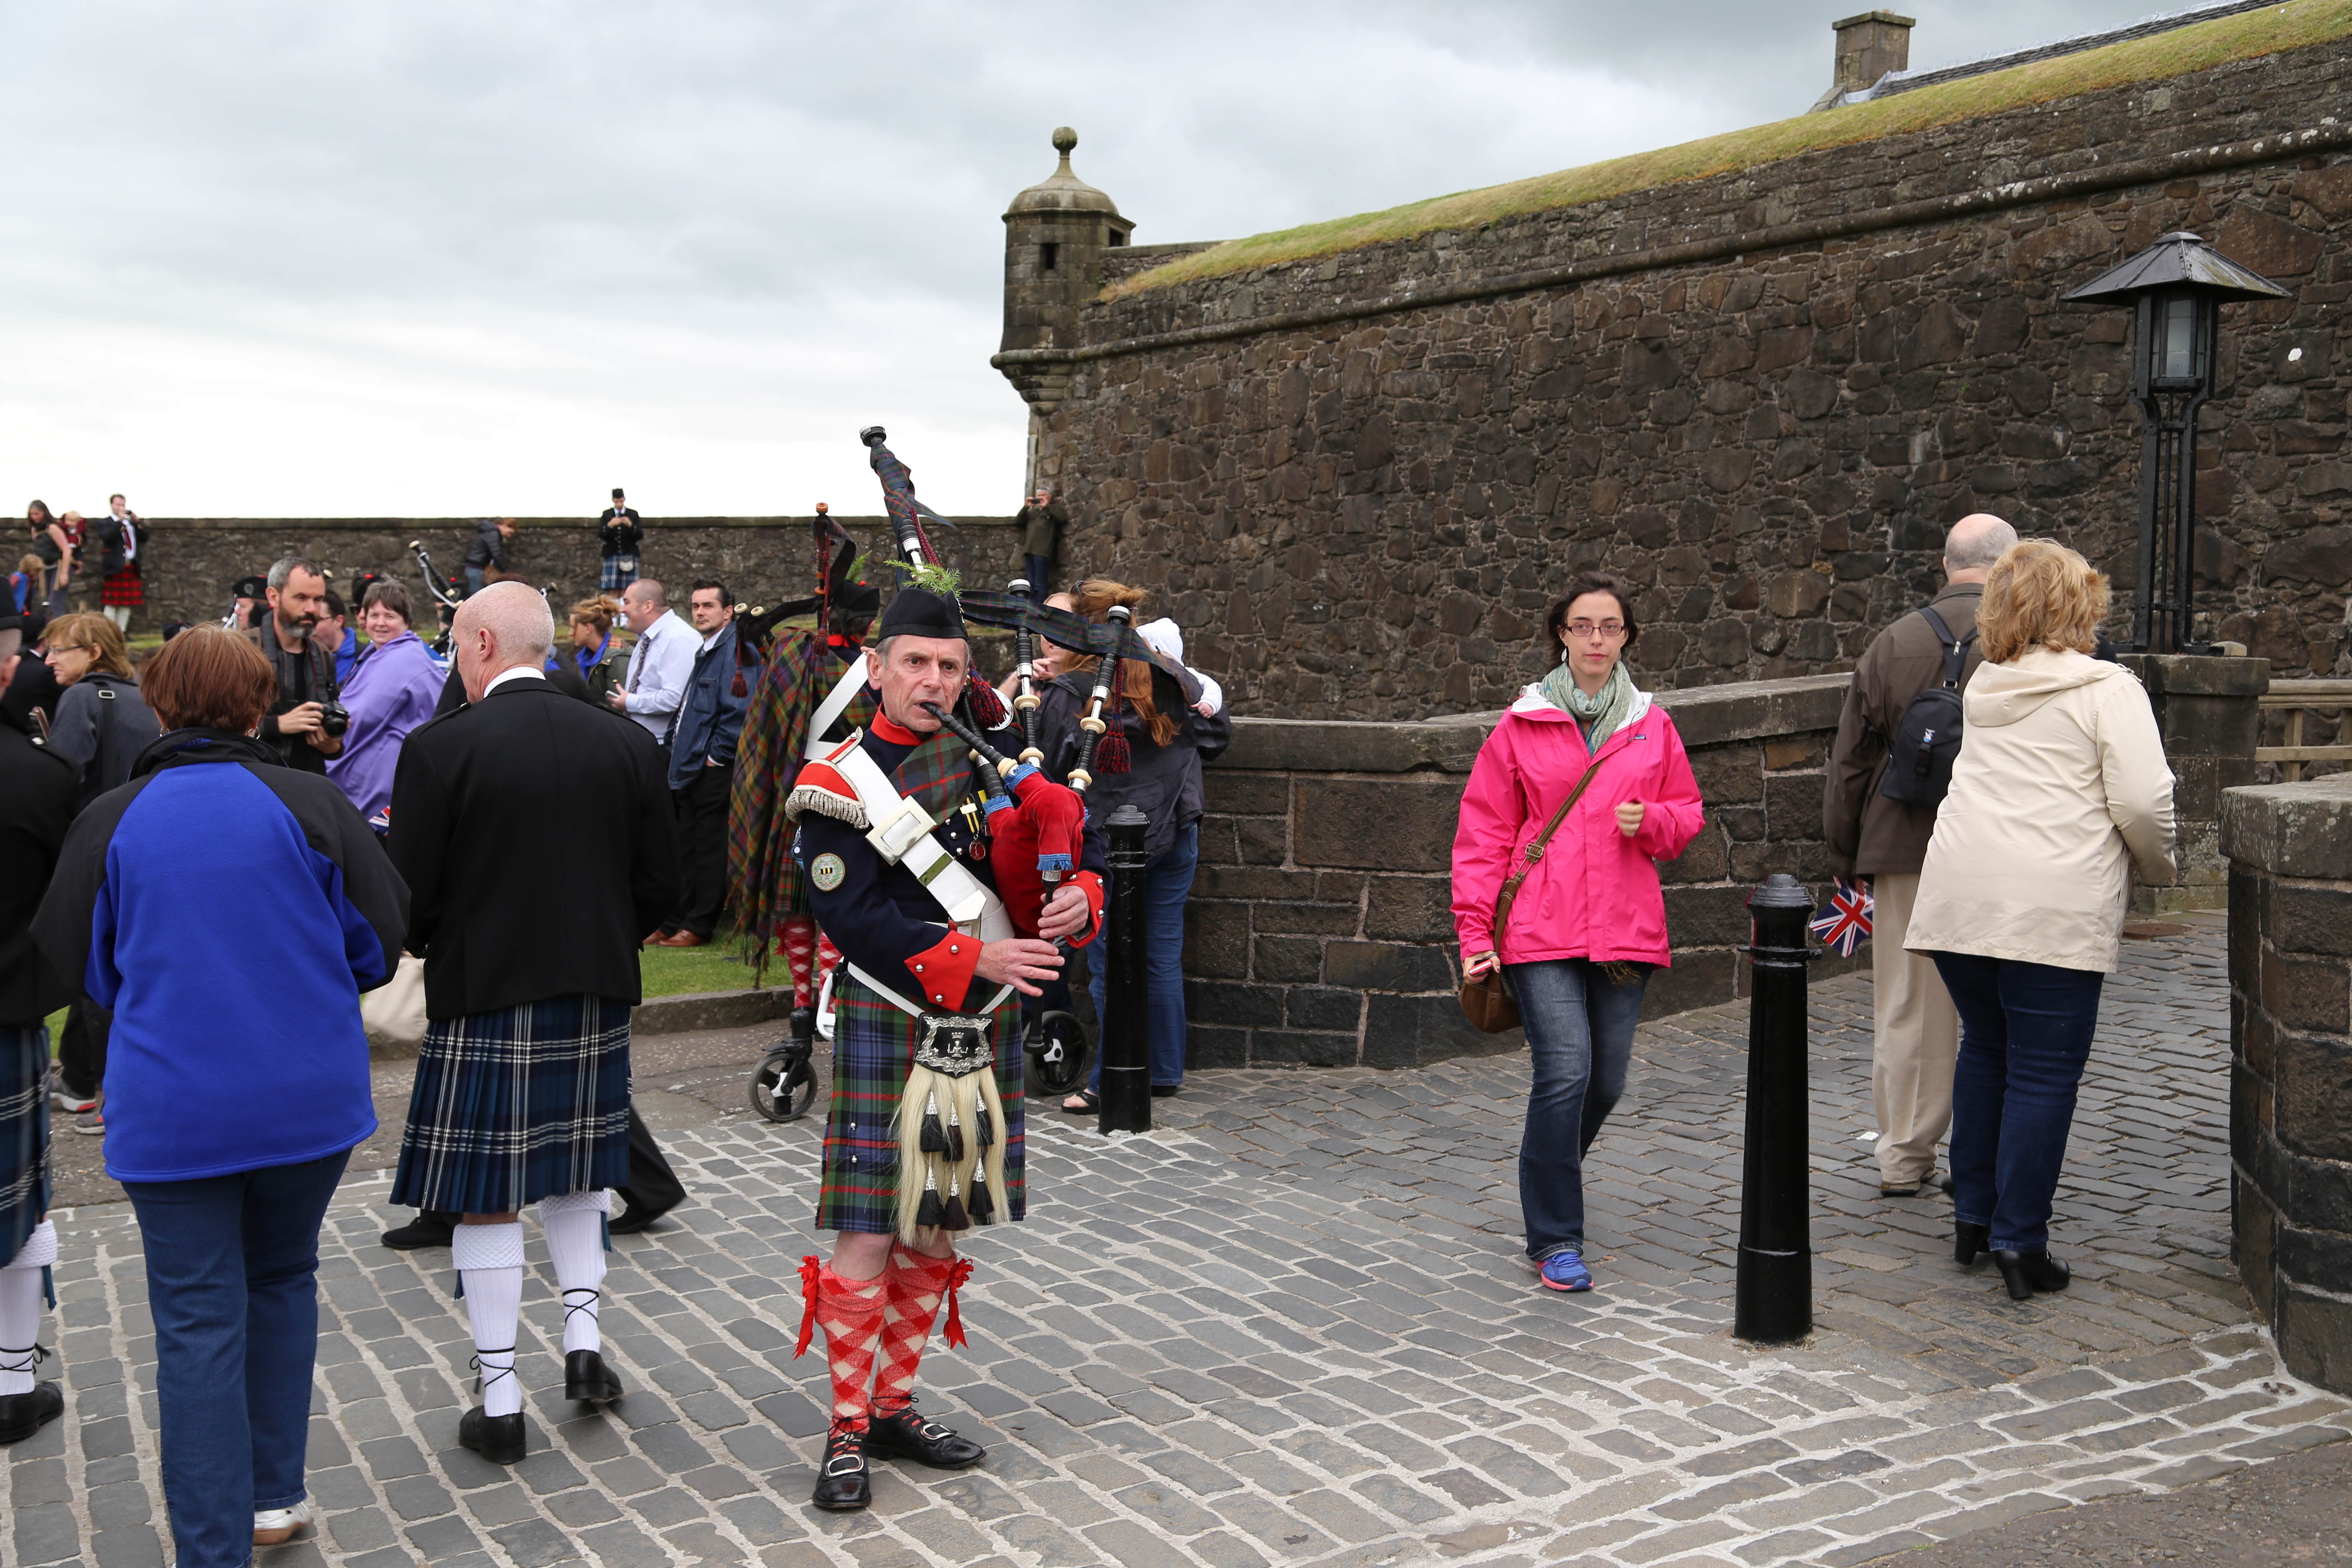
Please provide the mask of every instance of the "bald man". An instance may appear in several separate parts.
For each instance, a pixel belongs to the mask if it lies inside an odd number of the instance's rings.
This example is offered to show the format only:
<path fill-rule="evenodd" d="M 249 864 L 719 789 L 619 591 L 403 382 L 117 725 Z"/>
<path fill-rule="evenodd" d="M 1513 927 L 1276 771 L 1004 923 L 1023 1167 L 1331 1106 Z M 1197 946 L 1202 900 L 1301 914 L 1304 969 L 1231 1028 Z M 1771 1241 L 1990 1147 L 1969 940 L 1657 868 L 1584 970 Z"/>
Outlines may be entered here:
<path fill-rule="evenodd" d="M 1824 835 L 1832 874 L 1870 890 L 1874 900 L 1872 950 L 1874 1003 L 1874 1094 L 1879 1133 L 1874 1148 L 1884 1197 L 1949 1190 L 1949 1176 L 1937 1168 L 1936 1151 L 1950 1124 L 1958 1016 L 1933 963 L 1903 945 L 1937 806 L 1888 797 L 1881 789 L 1891 742 L 1913 697 L 1943 682 L 1952 648 L 1962 649 L 1961 686 L 1982 660 L 1974 638 L 1977 613 L 1989 569 L 2018 540 L 2014 528 L 1995 515 L 1978 513 L 1962 518 L 1948 533 L 1942 563 L 1946 584 L 1924 609 L 1900 616 L 1874 639 L 1857 664 L 1832 755 L 1824 803 Z"/>
<path fill-rule="evenodd" d="M 544 598 L 520 583 L 491 584 L 459 606 L 451 647 L 467 705 L 410 733 L 394 778 L 388 851 L 413 889 L 406 948 L 424 956 L 428 1017 L 391 1202 L 465 1215 L 451 1242 L 473 1331 L 484 1403 L 461 1418 L 459 1441 L 494 1462 L 515 1463 L 526 1452 L 522 1387 L 515 1361 L 523 1260 L 522 1207 L 536 1203 L 562 1296 L 564 1361 L 565 1398 L 602 1404 L 620 1396 L 620 1381 L 603 1362 L 598 1321 L 609 1192 L 628 1183 L 629 1016 L 640 997 L 637 950 L 677 897 L 668 788 L 652 737 L 555 689 L 543 674 L 554 627 Z"/>

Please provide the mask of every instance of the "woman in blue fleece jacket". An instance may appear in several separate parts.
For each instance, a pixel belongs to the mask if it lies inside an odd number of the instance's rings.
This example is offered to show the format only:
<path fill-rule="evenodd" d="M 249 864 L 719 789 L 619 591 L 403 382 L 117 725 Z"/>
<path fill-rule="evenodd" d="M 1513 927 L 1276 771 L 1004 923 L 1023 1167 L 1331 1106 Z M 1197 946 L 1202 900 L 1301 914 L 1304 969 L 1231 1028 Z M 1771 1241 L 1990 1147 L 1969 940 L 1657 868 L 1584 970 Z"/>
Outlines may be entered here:
<path fill-rule="evenodd" d="M 370 830 L 333 783 L 289 767 L 251 732 L 278 695 L 276 672 L 248 640 L 208 626 L 181 633 L 148 663 L 142 689 L 166 730 L 133 763 L 129 783 L 99 797 L 74 821 L 33 931 L 59 973 L 115 1017 L 106 1075 L 106 1169 L 131 1194 L 142 1231 L 156 1335 L 163 1483 L 180 1568 L 245 1568 L 255 1544 L 288 1540 L 309 1521 L 303 1467 L 317 1333 L 316 1268 L 320 1221 L 352 1148 L 376 1130 L 358 995 L 394 973 L 406 921 L 407 890 Z"/>

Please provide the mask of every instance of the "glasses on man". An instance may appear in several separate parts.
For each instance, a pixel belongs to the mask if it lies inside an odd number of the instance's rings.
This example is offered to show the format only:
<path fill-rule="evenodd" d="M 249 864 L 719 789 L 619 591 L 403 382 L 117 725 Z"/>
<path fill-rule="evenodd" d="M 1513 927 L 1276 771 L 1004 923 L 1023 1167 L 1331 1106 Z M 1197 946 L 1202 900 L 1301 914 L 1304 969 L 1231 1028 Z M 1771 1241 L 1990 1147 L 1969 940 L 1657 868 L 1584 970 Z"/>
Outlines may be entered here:
<path fill-rule="evenodd" d="M 1579 640 L 1588 640 L 1597 635 L 1605 640 L 1615 641 L 1624 637 L 1626 629 L 1622 622 L 1613 621 L 1596 622 L 1580 619 L 1567 623 L 1563 629 L 1570 637 Z"/>

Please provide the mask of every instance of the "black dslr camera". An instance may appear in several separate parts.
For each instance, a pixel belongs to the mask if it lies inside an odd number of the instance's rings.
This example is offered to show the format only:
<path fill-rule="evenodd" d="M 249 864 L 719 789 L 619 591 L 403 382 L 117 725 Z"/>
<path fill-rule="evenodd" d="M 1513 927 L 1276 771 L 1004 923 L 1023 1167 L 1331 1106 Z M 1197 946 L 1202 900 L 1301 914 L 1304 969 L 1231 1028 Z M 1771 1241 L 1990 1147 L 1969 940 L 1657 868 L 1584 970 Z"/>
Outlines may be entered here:
<path fill-rule="evenodd" d="M 344 735 L 350 727 L 351 719 L 348 710 L 338 700 L 327 699 L 320 702 L 320 728 L 329 738 L 339 738 Z"/>

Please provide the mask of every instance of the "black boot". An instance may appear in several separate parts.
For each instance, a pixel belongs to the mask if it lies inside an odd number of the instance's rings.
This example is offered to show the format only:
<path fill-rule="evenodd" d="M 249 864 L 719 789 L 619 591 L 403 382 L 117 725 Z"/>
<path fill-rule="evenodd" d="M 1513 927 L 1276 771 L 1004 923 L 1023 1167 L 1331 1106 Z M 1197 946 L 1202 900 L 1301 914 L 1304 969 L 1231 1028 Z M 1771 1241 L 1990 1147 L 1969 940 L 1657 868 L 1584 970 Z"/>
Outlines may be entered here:
<path fill-rule="evenodd" d="M 598 1351 L 583 1349 L 567 1352 L 565 1359 L 565 1398 L 576 1402 L 608 1403 L 621 1397 L 623 1391 L 616 1375 L 610 1371 Z"/>
<path fill-rule="evenodd" d="M 1957 1261 L 1964 1266 L 1973 1265 L 1979 1255 L 1990 1250 L 1990 1226 L 1956 1220 L 1954 1255 Z"/>
<path fill-rule="evenodd" d="M 980 1463 L 986 1456 L 983 1446 L 938 1423 L 925 1419 L 911 1403 L 894 1415 L 872 1417 L 866 1439 L 866 1452 L 911 1460 L 933 1468 L 960 1469 Z"/>
<path fill-rule="evenodd" d="M 460 1444 L 492 1463 L 509 1464 L 520 1462 L 526 1455 L 526 1437 L 522 1413 L 493 1417 L 488 1416 L 484 1406 L 476 1406 L 462 1416 L 458 1433 Z"/>
<path fill-rule="evenodd" d="M 60 1385 L 55 1382 L 40 1383 L 27 1393 L 0 1396 L 0 1446 L 11 1445 L 34 1436 L 41 1426 L 61 1415 L 65 1403 Z"/>
<path fill-rule="evenodd" d="M 403 1250 L 451 1246 L 454 1228 L 462 1216 L 458 1214 L 427 1210 L 420 1213 L 415 1221 L 383 1234 L 382 1242 L 387 1247 Z"/>
<path fill-rule="evenodd" d="M 2030 1252 L 2004 1249 L 1992 1251 L 1991 1256 L 2003 1279 L 2010 1296 L 2016 1300 L 2026 1300 L 2037 1292 L 2053 1292 L 2066 1289 L 2072 1276 L 2067 1265 L 2044 1250 Z"/>
<path fill-rule="evenodd" d="M 866 1433 L 860 1424 L 837 1420 L 832 1426 L 812 1499 L 814 1506 L 826 1510 L 844 1511 L 864 1510 L 871 1501 L 870 1478 L 865 1450 Z"/>

